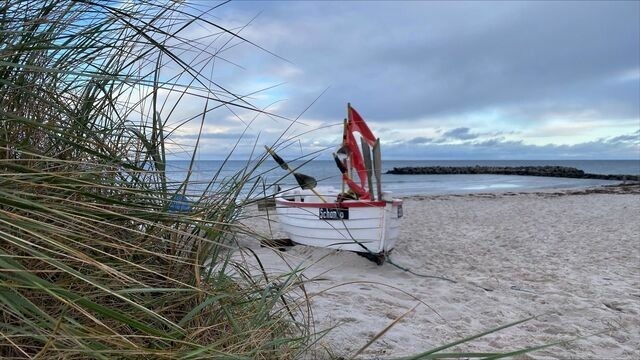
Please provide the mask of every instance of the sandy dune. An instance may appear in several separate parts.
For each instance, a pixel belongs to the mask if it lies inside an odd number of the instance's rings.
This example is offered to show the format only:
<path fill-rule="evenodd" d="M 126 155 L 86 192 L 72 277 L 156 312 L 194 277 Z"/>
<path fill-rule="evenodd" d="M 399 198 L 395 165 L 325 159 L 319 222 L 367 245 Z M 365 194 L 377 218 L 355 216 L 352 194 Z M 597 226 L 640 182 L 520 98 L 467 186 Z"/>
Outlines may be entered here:
<path fill-rule="evenodd" d="M 387 263 L 381 267 L 352 253 L 298 246 L 280 254 L 245 239 L 245 243 L 259 253 L 269 271 L 277 272 L 286 269 L 281 254 L 289 264 L 305 266 L 305 277 L 313 280 L 307 288 L 312 294 L 316 330 L 336 327 L 319 342 L 319 349 L 311 358 L 350 357 L 372 337 L 405 312 L 410 312 L 362 354 L 360 358 L 391 358 L 416 353 L 505 324 L 537 315 L 535 319 L 476 340 L 452 350 L 492 352 L 512 350 L 584 336 L 589 337 L 531 353 L 520 358 L 613 359 L 638 359 L 640 355 L 640 196 L 636 193 L 598 193 L 580 191 L 569 196 L 564 192 L 414 197 L 405 199 L 403 227 L 397 246 L 391 256 L 392 261 L 418 274 L 443 277 L 455 282 L 412 274 Z M 253 218 L 244 222 L 265 232 L 269 232 L 264 212 L 260 212 L 261 219 Z M 277 224 L 272 223 L 272 236 L 278 237 Z M 333 350 L 331 354 L 321 351 L 323 345 Z"/>

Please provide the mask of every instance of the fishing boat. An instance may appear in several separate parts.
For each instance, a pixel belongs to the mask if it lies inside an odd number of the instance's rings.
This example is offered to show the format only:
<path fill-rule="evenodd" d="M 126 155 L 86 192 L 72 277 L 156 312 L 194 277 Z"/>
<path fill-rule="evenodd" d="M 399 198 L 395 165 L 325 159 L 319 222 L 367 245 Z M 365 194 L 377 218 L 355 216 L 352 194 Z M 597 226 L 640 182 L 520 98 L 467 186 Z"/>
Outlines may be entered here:
<path fill-rule="evenodd" d="M 277 216 L 280 229 L 287 234 L 293 243 L 356 252 L 379 264 L 384 263 L 386 257 L 394 247 L 399 233 L 399 223 L 403 215 L 402 200 L 393 198 L 390 192 L 382 192 L 380 139 L 376 138 L 356 110 L 348 103 L 347 110 L 347 117 L 344 121 L 343 138 L 342 144 L 333 156 L 336 164 L 342 175 L 342 189 L 318 191 L 316 180 L 309 176 L 296 172 L 270 148 L 266 148 L 280 166 L 293 174 L 300 187 L 281 193 L 275 198 Z M 360 145 L 355 138 L 355 132 L 360 134 Z"/>

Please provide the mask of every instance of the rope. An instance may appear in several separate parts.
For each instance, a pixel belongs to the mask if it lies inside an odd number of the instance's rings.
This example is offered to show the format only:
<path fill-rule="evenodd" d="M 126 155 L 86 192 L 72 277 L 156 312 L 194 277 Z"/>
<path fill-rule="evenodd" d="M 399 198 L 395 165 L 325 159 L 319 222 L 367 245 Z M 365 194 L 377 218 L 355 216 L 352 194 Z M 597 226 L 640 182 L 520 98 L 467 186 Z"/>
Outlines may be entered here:
<path fill-rule="evenodd" d="M 415 272 L 409 268 L 395 263 L 387 256 L 385 260 L 385 261 L 401 270 L 405 271 L 417 276 L 425 278 L 431 278 L 446 281 L 453 283 L 457 283 L 456 281 L 451 279 L 439 276 L 421 274 Z"/>

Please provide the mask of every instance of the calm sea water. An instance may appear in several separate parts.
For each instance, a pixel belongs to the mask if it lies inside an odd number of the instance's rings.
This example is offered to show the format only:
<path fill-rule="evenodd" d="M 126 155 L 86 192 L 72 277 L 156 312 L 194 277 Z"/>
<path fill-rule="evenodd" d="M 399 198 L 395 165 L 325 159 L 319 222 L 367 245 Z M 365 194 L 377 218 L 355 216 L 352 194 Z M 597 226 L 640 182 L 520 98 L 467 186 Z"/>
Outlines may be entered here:
<path fill-rule="evenodd" d="M 532 191 L 559 188 L 578 188 L 619 183 L 617 181 L 502 175 L 399 175 L 383 174 L 382 183 L 385 190 L 399 196 L 441 194 L 460 194 L 481 192 L 512 191 Z M 640 160 L 518 160 L 486 160 L 482 161 L 472 160 L 439 161 L 425 160 L 383 160 L 383 172 L 395 167 L 414 166 L 558 166 L 575 167 L 588 173 L 605 174 L 623 174 L 640 175 Z M 214 183 L 214 188 L 222 183 L 222 179 L 229 179 L 247 165 L 247 161 L 230 161 L 224 164 L 221 160 L 197 161 L 190 179 L 189 192 L 193 194 L 200 193 L 211 180 L 215 173 L 219 171 L 218 182 Z M 289 164 L 299 172 L 316 178 L 320 187 L 340 187 L 341 176 L 333 161 L 315 160 L 306 163 L 293 161 Z M 296 186 L 295 179 L 271 160 L 259 166 L 252 176 L 250 183 L 257 184 L 269 194 L 273 193 L 274 184 L 279 184 L 283 189 Z M 178 183 L 186 178 L 187 161 L 173 161 L 168 164 L 169 178 Z"/>

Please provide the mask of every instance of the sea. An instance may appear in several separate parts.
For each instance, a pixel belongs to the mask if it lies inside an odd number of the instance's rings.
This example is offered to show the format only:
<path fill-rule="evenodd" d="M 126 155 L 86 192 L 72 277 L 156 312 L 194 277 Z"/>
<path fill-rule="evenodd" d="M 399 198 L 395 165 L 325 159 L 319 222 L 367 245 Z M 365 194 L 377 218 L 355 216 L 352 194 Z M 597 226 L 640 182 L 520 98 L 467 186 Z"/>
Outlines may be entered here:
<path fill-rule="evenodd" d="M 561 166 L 577 168 L 587 173 L 604 174 L 640 175 L 640 159 L 638 160 L 446 160 L 384 160 L 382 164 L 382 182 L 384 191 L 389 191 L 395 196 L 461 194 L 496 192 L 528 192 L 555 189 L 573 189 L 617 184 L 621 181 L 507 175 L 403 175 L 383 174 L 394 167 L 445 166 Z M 244 161 L 199 160 L 194 162 L 188 184 L 187 193 L 196 196 L 201 196 L 203 191 L 214 192 L 231 184 L 242 174 L 246 174 L 247 184 L 242 188 L 241 195 L 250 197 L 273 194 L 278 188 L 282 190 L 296 187 L 296 180 L 288 171 L 281 169 L 271 158 L 260 164 Z M 295 172 L 314 177 L 318 183 L 318 189 L 341 188 L 341 175 L 333 160 L 313 160 L 311 161 L 293 161 L 288 164 Z M 177 160 L 168 162 L 167 171 L 168 177 L 174 185 L 182 183 L 187 177 L 189 162 Z M 247 167 L 254 170 L 246 173 Z"/>

